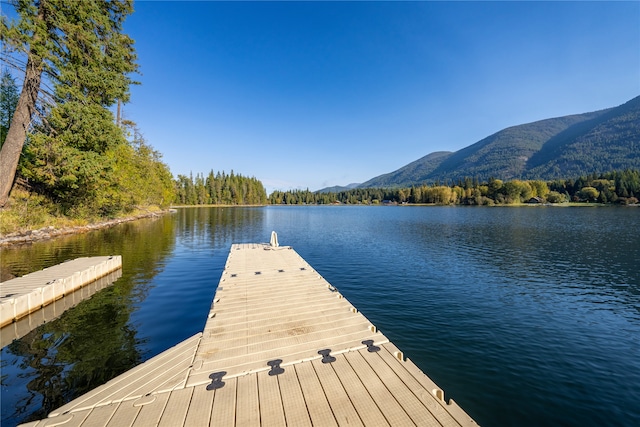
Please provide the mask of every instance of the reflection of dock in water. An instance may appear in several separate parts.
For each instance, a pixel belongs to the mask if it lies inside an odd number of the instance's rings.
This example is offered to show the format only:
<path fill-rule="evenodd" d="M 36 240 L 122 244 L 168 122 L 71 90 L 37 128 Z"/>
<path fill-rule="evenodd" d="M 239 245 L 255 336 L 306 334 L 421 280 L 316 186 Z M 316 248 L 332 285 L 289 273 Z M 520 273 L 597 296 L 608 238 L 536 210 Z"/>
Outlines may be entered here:
<path fill-rule="evenodd" d="M 0 327 L 6 327 L 51 304 L 66 296 L 70 296 L 78 290 L 115 271 L 121 270 L 123 259 L 119 256 L 84 257 L 69 261 L 4 282 L 0 284 Z M 63 306 L 58 304 L 53 309 L 59 309 Z M 5 329 L 3 329 L 3 343 Z"/>
<path fill-rule="evenodd" d="M 64 311 L 75 306 L 80 302 L 87 299 L 99 291 L 109 286 L 122 276 L 122 269 L 118 269 L 86 285 L 79 288 L 70 294 L 66 295 L 50 304 L 23 317 L 18 320 L 3 327 L 0 331 L 0 347 L 4 347 L 11 343 L 13 340 L 21 338 L 34 329 L 43 324 L 59 317 Z"/>
<path fill-rule="evenodd" d="M 171 426 L 274 426 L 387 425 L 470 426 L 476 424 L 454 401 L 445 402 L 443 391 L 408 359 L 330 284 L 290 247 L 278 247 L 270 244 L 237 244 L 232 246 L 203 331 L 49 414 L 49 419 L 24 424 L 30 426 L 58 425 Z"/>

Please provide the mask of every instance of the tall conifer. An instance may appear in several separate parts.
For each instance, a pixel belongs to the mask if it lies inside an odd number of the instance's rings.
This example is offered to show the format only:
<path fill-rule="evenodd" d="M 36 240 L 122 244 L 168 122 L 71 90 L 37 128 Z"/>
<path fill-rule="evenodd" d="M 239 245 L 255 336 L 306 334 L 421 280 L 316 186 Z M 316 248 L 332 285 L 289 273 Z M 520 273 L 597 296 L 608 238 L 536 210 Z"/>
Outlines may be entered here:
<path fill-rule="evenodd" d="M 58 122 L 68 125 L 70 121 L 82 121 L 84 116 L 80 113 L 84 110 L 91 110 L 93 119 L 106 116 L 96 110 L 106 109 L 118 100 L 126 102 L 129 98 L 130 74 L 137 70 L 136 58 L 132 39 L 122 33 L 122 26 L 125 19 L 133 10 L 132 0 L 102 0 L 70 2 L 66 0 L 12 0 L 12 4 L 18 16 L 18 21 L 10 22 L 3 16 L 0 29 L 2 42 L 18 53 L 25 56 L 24 83 L 5 141 L 0 152 L 0 207 L 5 205 L 12 187 L 21 153 L 28 133 L 32 129 L 34 121 L 49 125 L 46 118 L 38 117 L 39 113 L 55 110 L 59 114 Z M 38 107 L 43 79 L 54 87 L 48 97 L 51 105 L 43 110 Z M 46 126 L 49 136 L 54 136 L 57 130 L 51 126 Z M 98 127 L 106 125 L 104 121 L 96 123 Z M 86 128 L 94 124 L 79 124 Z M 96 147 L 84 147 L 89 151 Z M 68 104 L 65 109 L 60 106 L 64 104 Z M 103 129 L 93 129 L 99 133 Z"/>

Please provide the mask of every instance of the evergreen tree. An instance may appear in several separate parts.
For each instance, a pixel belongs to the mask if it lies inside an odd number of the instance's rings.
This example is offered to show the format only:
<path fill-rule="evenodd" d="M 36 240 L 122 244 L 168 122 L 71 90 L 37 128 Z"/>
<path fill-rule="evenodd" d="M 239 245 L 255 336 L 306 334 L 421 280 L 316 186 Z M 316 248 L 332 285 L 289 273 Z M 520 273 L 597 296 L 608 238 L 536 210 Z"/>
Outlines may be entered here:
<path fill-rule="evenodd" d="M 232 172 L 228 176 L 224 172 L 215 174 L 211 170 L 206 178 L 201 174 L 197 174 L 194 182 L 193 174 L 188 177 L 181 175 L 175 180 L 176 191 L 175 196 L 175 202 L 180 204 L 191 205 L 216 204 L 225 205 L 263 205 L 267 203 L 267 194 L 262 182 L 253 177 L 249 178 Z"/>
<path fill-rule="evenodd" d="M 12 4 L 18 16 L 18 21 L 9 23 L 3 15 L 0 28 L 3 42 L 19 53 L 26 56 L 23 87 L 4 142 L 0 151 L 0 207 L 5 205 L 14 180 L 21 152 L 27 138 L 27 133 L 36 115 L 43 76 L 52 83 L 54 90 L 50 95 L 54 105 L 44 109 L 45 113 L 57 114 L 58 124 L 88 128 L 93 127 L 93 133 L 112 133 L 111 125 L 106 125 L 108 114 L 99 110 L 105 110 L 119 99 L 126 102 L 129 97 L 130 74 L 137 69 L 133 40 L 121 33 L 124 19 L 133 11 L 132 0 L 102 0 L 74 2 L 72 6 L 65 0 L 13 0 Z M 50 154 L 56 156 L 66 154 L 68 140 L 56 138 L 62 128 L 57 128 L 46 119 L 37 130 L 44 133 L 43 139 L 57 146 Z M 91 150 L 91 146 L 72 148 L 86 153 L 73 153 L 74 160 L 91 163 L 85 172 L 91 173 L 99 154 L 85 154 Z M 63 180 L 73 186 L 75 181 L 71 178 Z M 47 158 L 39 158 L 39 162 L 47 162 Z M 99 173 L 99 168 L 92 171 Z"/>

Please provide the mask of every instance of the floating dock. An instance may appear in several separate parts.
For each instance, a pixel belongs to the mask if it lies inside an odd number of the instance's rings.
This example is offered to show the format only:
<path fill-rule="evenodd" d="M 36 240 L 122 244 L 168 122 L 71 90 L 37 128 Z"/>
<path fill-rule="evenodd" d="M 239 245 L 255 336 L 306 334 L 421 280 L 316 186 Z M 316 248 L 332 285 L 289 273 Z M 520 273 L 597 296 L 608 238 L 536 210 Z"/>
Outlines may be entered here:
<path fill-rule="evenodd" d="M 4 327 L 32 313 L 45 307 L 112 272 L 122 268 L 122 256 L 116 256 L 86 257 L 68 261 L 58 265 L 40 270 L 15 279 L 0 283 L 0 327 Z"/>
<path fill-rule="evenodd" d="M 13 340 L 21 338 L 31 331 L 40 326 L 61 316 L 63 312 L 75 306 L 82 301 L 89 298 L 97 292 L 109 286 L 122 276 L 122 270 L 118 269 L 88 284 L 44 307 L 23 317 L 16 321 L 5 326 L 0 329 L 0 347 L 4 347 L 10 344 Z"/>
<path fill-rule="evenodd" d="M 408 359 L 330 284 L 291 248 L 260 244 L 234 244 L 231 249 L 203 331 L 49 414 L 48 419 L 27 423 L 22 426 L 68 425 L 79 426 L 339 426 L 476 426 L 475 422 L 453 401 L 445 402 L 443 391 Z"/>

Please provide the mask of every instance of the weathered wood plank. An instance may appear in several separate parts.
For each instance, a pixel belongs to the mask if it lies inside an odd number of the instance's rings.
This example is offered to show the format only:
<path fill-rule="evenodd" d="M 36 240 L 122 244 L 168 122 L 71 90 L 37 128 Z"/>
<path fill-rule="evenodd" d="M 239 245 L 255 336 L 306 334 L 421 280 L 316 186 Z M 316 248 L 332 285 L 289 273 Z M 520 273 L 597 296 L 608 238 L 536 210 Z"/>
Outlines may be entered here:
<path fill-rule="evenodd" d="M 405 426 L 414 425 L 411 419 L 397 401 L 395 396 L 389 391 L 383 381 L 378 377 L 376 372 L 368 365 L 359 352 L 351 352 L 344 355 L 346 359 L 362 383 L 381 410 L 389 424 L 393 426 Z"/>
<path fill-rule="evenodd" d="M 269 375 L 268 371 L 262 371 L 257 374 L 258 381 L 259 399 L 261 422 L 262 427 L 277 427 L 285 425 L 284 411 L 278 383 L 278 379 L 276 375 Z"/>
<path fill-rule="evenodd" d="M 331 363 L 323 363 L 318 359 L 311 361 L 315 370 L 338 425 L 343 426 L 362 426 L 363 424 L 346 391 L 340 381 Z"/>
<path fill-rule="evenodd" d="M 136 418 L 134 423 L 134 427 L 156 427 L 158 424 L 165 410 L 169 397 L 170 393 L 160 393 L 138 399 L 140 401 L 146 400 L 149 403 L 143 402 L 134 402 L 134 406 L 137 404 L 141 404 L 141 408 L 140 412 Z"/>
<path fill-rule="evenodd" d="M 240 415 L 237 410 L 236 405 L 237 405 L 236 398 L 238 382 L 236 378 L 224 380 L 225 384 L 224 387 L 215 390 L 215 395 L 212 416 L 210 425 L 213 427 L 222 426 L 231 426 L 235 425 L 236 416 Z M 237 425 L 240 426 L 243 424 L 238 423 Z"/>
<path fill-rule="evenodd" d="M 258 390 L 257 375 L 245 375 L 237 378 L 237 392 L 236 415 L 236 424 L 239 426 L 260 426 L 260 408 Z"/>
<path fill-rule="evenodd" d="M 207 390 L 206 386 L 200 386 L 194 388 L 187 415 L 184 426 L 208 426 L 211 418 L 211 414 L 213 405 L 214 395 L 215 394 L 213 390 Z"/>
<path fill-rule="evenodd" d="M 185 422 L 187 414 L 190 404 L 194 388 L 193 387 L 176 390 L 170 393 L 170 396 L 164 411 L 158 425 L 160 427 L 173 427 L 186 425 Z"/>
<path fill-rule="evenodd" d="M 324 391 L 310 362 L 304 362 L 292 366 L 296 371 L 309 414 L 313 425 L 320 426 L 338 426 Z"/>
<path fill-rule="evenodd" d="M 277 376 L 282 399 L 286 422 L 288 426 L 312 426 L 297 376 L 294 369 L 289 368 L 283 373 Z"/>
<path fill-rule="evenodd" d="M 336 360 L 331 364 L 348 396 L 364 425 L 369 426 L 390 426 L 380 409 L 378 405 L 362 382 L 362 381 L 347 361 L 344 354 L 340 355 L 336 355 Z"/>

